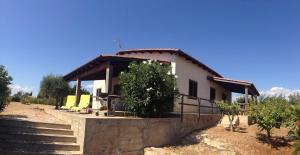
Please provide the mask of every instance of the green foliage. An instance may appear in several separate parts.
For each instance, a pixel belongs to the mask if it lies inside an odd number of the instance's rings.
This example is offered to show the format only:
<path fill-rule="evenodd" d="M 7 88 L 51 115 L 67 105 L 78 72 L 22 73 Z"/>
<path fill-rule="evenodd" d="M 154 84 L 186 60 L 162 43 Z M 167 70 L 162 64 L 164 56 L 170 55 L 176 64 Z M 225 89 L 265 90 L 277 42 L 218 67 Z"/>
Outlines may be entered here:
<path fill-rule="evenodd" d="M 4 110 L 4 109 L 8 103 L 8 101 L 7 101 L 9 96 L 11 92 L 8 86 L 11 84 L 12 79 L 11 75 L 10 77 L 7 71 L 6 71 L 4 66 L 0 65 L 0 112 Z"/>
<path fill-rule="evenodd" d="M 295 110 L 296 120 L 297 118 L 296 122 L 296 126 L 297 125 L 292 133 L 295 139 L 294 146 L 293 144 L 294 150 L 293 154 L 295 155 L 299 155 L 300 153 L 300 129 L 299 131 L 300 123 L 300 102 L 297 103 L 293 105 L 293 106 Z"/>
<path fill-rule="evenodd" d="M 300 93 L 297 92 L 288 96 L 289 100 L 289 101 L 291 104 L 295 104 L 299 103 L 300 105 Z"/>
<path fill-rule="evenodd" d="M 240 110 L 240 106 L 237 102 L 231 103 L 227 103 L 223 101 L 217 101 L 216 104 L 218 108 L 223 115 L 227 115 L 229 119 L 230 124 L 229 127 L 230 125 L 230 130 L 233 131 L 233 122 L 235 115 L 238 115 Z"/>
<path fill-rule="evenodd" d="M 61 76 L 53 75 L 49 74 L 51 75 L 44 76 L 41 82 L 40 87 L 39 97 L 48 99 L 50 98 L 54 98 L 56 101 L 56 108 L 57 110 L 59 106 L 59 102 L 62 103 L 64 96 L 65 98 L 68 94 L 70 89 L 68 84 Z"/>
<path fill-rule="evenodd" d="M 54 105 L 56 104 L 56 100 L 53 98 L 39 98 L 32 96 L 26 96 L 22 98 L 21 102 L 24 104 L 39 104 L 50 105 Z"/>
<path fill-rule="evenodd" d="M 157 117 L 164 113 L 171 112 L 173 109 L 174 99 L 176 95 L 175 84 L 175 76 L 171 74 L 171 69 L 170 65 L 163 65 L 157 62 L 149 60 L 142 63 L 138 63 L 134 62 L 129 65 L 128 70 L 120 75 L 121 95 L 124 100 L 128 110 L 138 116 L 145 117 Z"/>
<path fill-rule="evenodd" d="M 295 111 L 293 108 L 284 97 L 279 96 L 276 96 L 272 97 L 267 97 L 262 99 L 259 104 L 256 104 L 252 103 L 250 107 L 250 116 L 254 118 L 257 124 L 261 131 L 265 130 L 269 139 L 271 138 L 271 130 L 276 127 L 276 128 L 285 127 L 294 127 L 295 117 Z"/>
<path fill-rule="evenodd" d="M 11 101 L 16 102 L 21 102 L 23 98 L 25 98 L 27 96 L 31 96 L 32 94 L 31 93 L 27 93 L 22 91 L 18 91 L 17 93 L 11 96 Z"/>
<path fill-rule="evenodd" d="M 81 88 L 80 91 L 82 95 L 91 95 L 89 91 L 83 88 Z M 76 92 L 76 85 L 74 85 L 71 89 L 70 87 L 69 94 L 75 94 Z"/>

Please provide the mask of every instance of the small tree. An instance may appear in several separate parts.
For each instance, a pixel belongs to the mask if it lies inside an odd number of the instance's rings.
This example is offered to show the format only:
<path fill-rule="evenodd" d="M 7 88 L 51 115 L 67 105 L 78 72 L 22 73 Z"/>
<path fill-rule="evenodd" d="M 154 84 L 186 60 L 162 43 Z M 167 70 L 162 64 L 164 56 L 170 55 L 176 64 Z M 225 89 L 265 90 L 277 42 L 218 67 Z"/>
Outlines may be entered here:
<path fill-rule="evenodd" d="M 121 94 L 129 111 L 139 116 L 144 117 L 155 117 L 159 116 L 164 113 L 170 112 L 173 110 L 174 98 L 176 93 L 175 86 L 175 76 L 171 74 L 171 69 L 170 65 L 164 65 L 160 63 L 153 61 L 149 60 L 142 63 L 137 63 L 135 62 L 130 64 L 127 72 L 121 73 L 120 78 Z"/>
<path fill-rule="evenodd" d="M 63 100 L 63 97 L 66 97 L 68 94 L 70 87 L 69 89 L 69 85 L 61 76 L 53 75 L 49 74 L 51 75 L 44 76 L 42 80 L 40 85 L 40 89 L 39 96 L 42 97 L 49 98 L 53 98 L 56 100 L 55 109 L 58 109 L 61 104 Z"/>
<path fill-rule="evenodd" d="M 238 115 L 238 114 L 240 110 L 240 106 L 237 102 L 231 103 L 226 103 L 223 101 L 217 101 L 216 104 L 222 114 L 223 115 L 227 115 L 229 120 L 229 123 L 230 131 L 233 131 L 233 122 L 236 115 Z"/>
<path fill-rule="evenodd" d="M 250 109 L 250 116 L 252 116 L 255 120 L 257 124 L 261 131 L 266 131 L 268 139 L 271 140 L 271 130 L 276 127 L 276 128 L 280 128 L 282 126 L 291 126 L 294 124 L 295 118 L 294 111 L 291 106 L 284 97 L 279 96 L 275 97 L 276 96 L 272 97 L 267 97 L 261 100 L 262 101 L 258 104 L 251 104 Z"/>
<path fill-rule="evenodd" d="M 11 92 L 8 86 L 11 84 L 12 79 L 11 75 L 10 77 L 7 71 L 6 71 L 4 66 L 0 65 L 0 112 L 3 111 L 8 102 L 7 101 L 8 98 Z"/>
<path fill-rule="evenodd" d="M 300 129 L 299 131 L 300 123 L 300 103 L 298 103 L 294 105 L 296 120 L 297 118 L 296 123 L 295 130 L 292 132 L 294 136 L 295 140 L 293 147 L 294 147 L 294 151 L 293 154 L 296 155 L 300 154 Z"/>

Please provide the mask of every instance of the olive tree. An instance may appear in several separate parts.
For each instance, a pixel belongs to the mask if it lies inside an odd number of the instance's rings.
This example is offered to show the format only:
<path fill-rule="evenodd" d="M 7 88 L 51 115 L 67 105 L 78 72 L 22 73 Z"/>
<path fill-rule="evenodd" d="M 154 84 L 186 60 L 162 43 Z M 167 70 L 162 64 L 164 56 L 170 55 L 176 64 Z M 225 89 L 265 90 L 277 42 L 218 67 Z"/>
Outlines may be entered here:
<path fill-rule="evenodd" d="M 6 68 L 2 65 L 0 65 L 0 111 L 3 111 L 8 102 L 7 101 L 8 98 L 11 92 L 9 88 L 10 83 L 11 85 L 12 78 L 5 69 Z"/>
<path fill-rule="evenodd" d="M 55 109 L 58 109 L 62 102 L 64 97 L 65 97 L 68 95 L 69 91 L 70 88 L 68 83 L 62 78 L 62 76 L 55 75 L 49 74 L 51 75 L 44 76 L 41 82 L 40 87 L 39 97 L 49 98 L 53 98 L 56 100 Z"/>
<path fill-rule="evenodd" d="M 140 63 L 134 62 L 129 65 L 127 71 L 121 73 L 120 77 L 121 95 L 124 100 L 125 104 L 130 112 L 142 117 L 156 117 L 160 116 L 165 113 L 171 112 L 173 109 L 174 99 L 176 94 L 175 83 L 175 75 L 171 74 L 171 69 L 170 65 L 162 64 L 155 61 L 150 60 Z"/>
<path fill-rule="evenodd" d="M 227 103 L 223 101 L 217 101 L 216 104 L 218 108 L 222 114 L 223 115 L 227 115 L 229 120 L 229 123 L 230 131 L 233 131 L 233 123 L 235 116 L 239 114 L 240 109 L 240 105 L 236 102 L 232 103 Z"/>

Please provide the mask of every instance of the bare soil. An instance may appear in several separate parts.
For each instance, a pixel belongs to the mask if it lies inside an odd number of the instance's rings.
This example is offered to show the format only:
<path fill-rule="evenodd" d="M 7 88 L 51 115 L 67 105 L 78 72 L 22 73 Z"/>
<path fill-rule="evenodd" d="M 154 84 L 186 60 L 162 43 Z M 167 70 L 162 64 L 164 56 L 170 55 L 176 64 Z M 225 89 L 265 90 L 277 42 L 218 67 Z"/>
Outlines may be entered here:
<path fill-rule="evenodd" d="M 5 109 L 4 111 L 0 113 L 0 118 L 16 119 L 34 121 L 38 122 L 57 123 L 63 123 L 62 121 L 49 114 L 48 114 L 42 109 L 49 108 L 54 108 L 54 106 L 44 105 L 40 105 L 32 104 L 28 105 L 17 102 L 11 102 Z"/>
<path fill-rule="evenodd" d="M 293 152 L 292 144 L 294 143 L 287 138 L 288 129 L 283 128 L 279 129 L 274 129 L 272 132 L 272 139 L 271 143 L 268 143 L 265 133 L 259 131 L 256 125 L 237 127 L 235 132 L 228 131 L 222 126 L 218 126 L 207 129 L 206 130 L 196 131 L 186 136 L 172 145 L 161 147 L 155 147 L 145 148 L 145 155 L 289 155 Z M 49 114 L 45 113 L 43 109 L 48 108 L 54 108 L 54 106 L 42 105 L 34 105 L 36 104 L 27 105 L 15 102 L 13 102 L 8 105 L 4 111 L 0 113 L 0 118 L 5 118 L 18 119 L 42 122 L 55 123 L 63 123 L 62 121 Z"/>
<path fill-rule="evenodd" d="M 183 138 L 178 142 L 173 145 L 164 147 L 157 148 L 151 147 L 145 149 L 145 155 L 202 155 L 242 155 L 288 155 L 292 154 L 293 150 L 292 145 L 292 141 L 288 140 L 287 135 L 289 130 L 285 128 L 277 129 L 272 130 L 272 140 L 269 144 L 264 132 L 259 131 L 256 125 L 249 126 L 237 127 L 235 132 L 231 132 L 226 130 L 223 126 L 218 126 L 210 128 L 205 130 L 194 132 L 187 136 Z"/>

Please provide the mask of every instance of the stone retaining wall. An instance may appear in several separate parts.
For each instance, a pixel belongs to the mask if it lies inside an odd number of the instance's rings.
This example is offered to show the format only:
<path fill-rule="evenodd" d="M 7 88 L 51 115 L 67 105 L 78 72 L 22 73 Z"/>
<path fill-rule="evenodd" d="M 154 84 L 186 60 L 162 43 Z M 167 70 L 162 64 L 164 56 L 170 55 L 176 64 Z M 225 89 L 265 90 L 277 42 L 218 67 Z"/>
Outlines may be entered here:
<path fill-rule="evenodd" d="M 172 143 L 179 139 L 181 137 L 197 129 L 203 129 L 217 124 L 221 118 L 221 116 L 217 114 L 213 114 L 201 115 L 199 120 L 197 115 L 184 115 L 184 120 L 182 123 L 179 118 L 139 118 L 107 117 L 86 117 L 83 115 L 75 114 L 71 114 L 64 112 L 49 110 L 47 111 L 60 119 L 65 120 L 72 125 L 72 128 L 78 138 L 78 142 L 81 146 L 81 150 L 84 155 L 112 155 L 116 154 L 129 155 L 144 155 L 144 147 L 155 146 L 160 146 Z"/>

